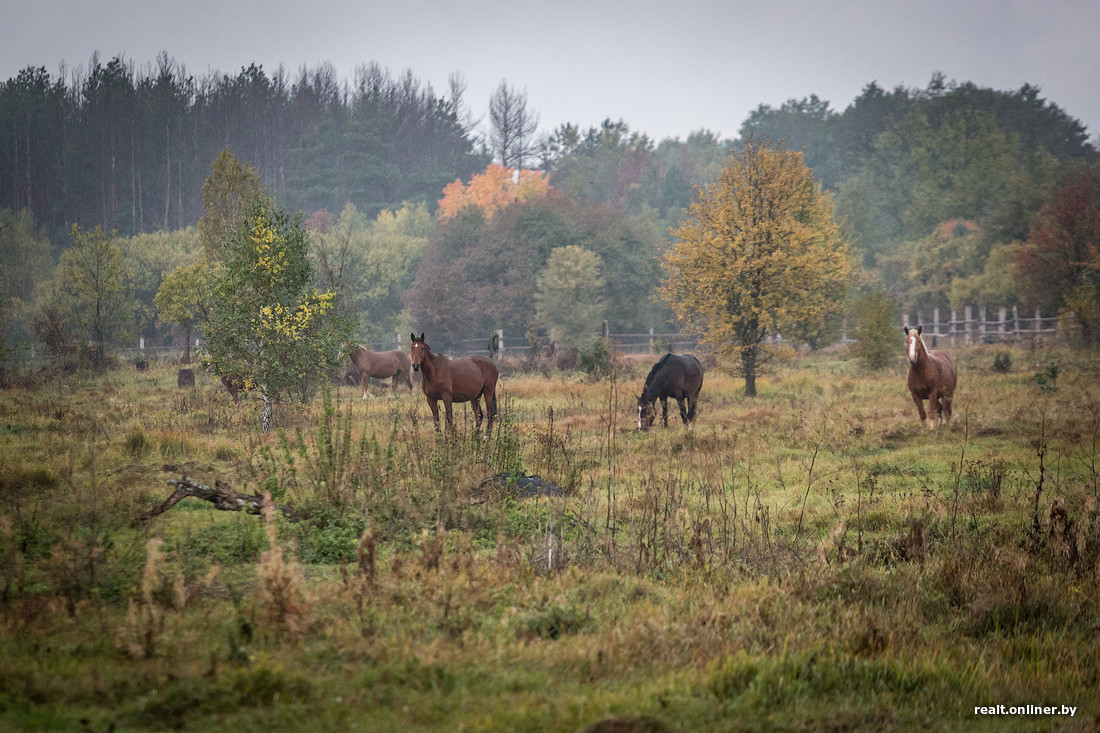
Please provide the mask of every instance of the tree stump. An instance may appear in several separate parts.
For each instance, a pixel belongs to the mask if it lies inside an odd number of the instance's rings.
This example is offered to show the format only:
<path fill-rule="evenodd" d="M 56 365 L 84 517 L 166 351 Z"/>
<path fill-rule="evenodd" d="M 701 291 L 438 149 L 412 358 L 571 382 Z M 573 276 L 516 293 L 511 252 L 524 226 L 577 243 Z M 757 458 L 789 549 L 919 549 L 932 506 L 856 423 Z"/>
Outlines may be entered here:
<path fill-rule="evenodd" d="M 193 369 L 188 368 L 178 370 L 177 384 L 179 388 L 187 387 L 191 387 L 195 386 L 195 377 Z"/>

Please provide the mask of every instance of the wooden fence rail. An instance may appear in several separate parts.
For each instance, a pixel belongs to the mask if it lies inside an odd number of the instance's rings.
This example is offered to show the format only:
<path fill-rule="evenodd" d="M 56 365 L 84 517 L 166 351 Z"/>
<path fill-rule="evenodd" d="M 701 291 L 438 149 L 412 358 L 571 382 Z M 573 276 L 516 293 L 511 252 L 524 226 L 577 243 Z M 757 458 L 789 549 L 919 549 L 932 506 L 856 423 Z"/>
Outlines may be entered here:
<path fill-rule="evenodd" d="M 957 310 L 951 310 L 949 319 L 941 320 L 941 311 L 937 308 L 932 311 L 930 320 L 923 319 L 929 314 L 918 311 L 903 317 L 903 324 L 912 327 L 923 325 L 922 334 L 926 340 L 938 341 L 943 338 L 948 345 L 990 343 L 1008 343 L 1031 339 L 1041 341 L 1055 338 L 1059 332 L 1059 317 L 1042 317 L 1039 309 L 1035 309 L 1033 317 L 1021 316 L 1017 307 L 1013 306 L 1010 312 L 1006 307 L 999 307 L 996 319 L 987 318 L 987 310 L 984 306 L 977 309 L 976 318 L 973 306 L 966 306 L 960 319 Z"/>
<path fill-rule="evenodd" d="M 945 312 L 938 308 L 928 312 L 917 311 L 903 315 L 901 326 L 923 326 L 923 335 L 930 345 L 942 341 L 946 345 L 966 345 L 986 343 L 1010 343 L 1031 340 L 1040 342 L 1056 338 L 1059 334 L 1059 317 L 1043 316 L 1037 308 L 1031 316 L 1020 314 L 1017 306 L 997 308 L 995 319 L 987 316 L 987 308 L 966 306 L 961 314 L 955 310 Z M 699 349 L 700 333 L 656 333 L 652 327 L 648 333 L 611 333 L 605 324 L 601 332 L 615 351 L 626 354 L 656 353 L 668 350 L 680 353 Z M 495 341 L 499 353 L 515 358 L 525 358 L 533 350 L 525 336 L 509 336 L 499 329 L 496 334 L 477 339 L 464 339 L 447 351 L 452 357 L 475 353 L 490 355 L 491 342 Z M 176 346 L 145 347 L 143 338 L 137 346 L 113 350 L 120 358 L 133 361 L 146 359 L 159 361 L 172 360 L 180 355 L 182 347 Z M 376 350 L 408 349 L 408 336 L 399 333 L 391 340 L 366 342 L 366 346 Z M 44 351 L 32 348 L 19 354 L 16 360 L 25 363 L 46 362 Z M 539 348 L 549 348 L 550 337 L 542 335 L 538 340 Z M 840 344 L 851 343 L 846 327 Z M 200 339 L 195 339 L 195 347 L 200 346 Z"/>

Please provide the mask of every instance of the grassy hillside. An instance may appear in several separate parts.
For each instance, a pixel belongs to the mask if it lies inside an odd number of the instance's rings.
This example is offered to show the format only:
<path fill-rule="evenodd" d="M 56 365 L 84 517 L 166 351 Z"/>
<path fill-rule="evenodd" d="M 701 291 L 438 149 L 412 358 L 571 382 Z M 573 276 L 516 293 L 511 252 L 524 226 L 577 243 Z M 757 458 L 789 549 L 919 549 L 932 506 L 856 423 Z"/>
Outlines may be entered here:
<path fill-rule="evenodd" d="M 256 399 L 235 406 L 209 377 L 188 391 L 176 388 L 174 366 L 37 381 L 0 393 L 0 728 L 71 730 L 581 730 L 879 730 L 883 729 L 1092 730 L 1100 723 L 1100 599 L 1095 589 L 1100 566 L 1100 366 L 1094 354 L 1015 348 L 1008 372 L 993 369 L 999 348 L 957 349 L 961 377 L 953 426 L 930 432 L 919 426 L 900 362 L 887 372 L 868 373 L 841 355 L 807 357 L 758 382 L 759 398 L 744 399 L 741 381 L 712 368 L 705 379 L 697 426 L 634 432 L 634 403 L 648 363 L 601 383 L 507 374 L 502 378 L 502 418 L 490 437 L 479 439 L 463 406 L 455 440 L 437 438 L 420 392 L 363 401 L 353 386 L 277 410 L 278 433 L 258 434 Z M 192 497 L 146 522 L 135 518 L 166 500 L 180 474 L 294 507 L 303 520 L 220 511 Z M 483 478 L 520 469 L 559 484 L 567 496 L 524 498 Z M 975 706 L 1073 705 L 1075 715 L 975 715 Z"/>

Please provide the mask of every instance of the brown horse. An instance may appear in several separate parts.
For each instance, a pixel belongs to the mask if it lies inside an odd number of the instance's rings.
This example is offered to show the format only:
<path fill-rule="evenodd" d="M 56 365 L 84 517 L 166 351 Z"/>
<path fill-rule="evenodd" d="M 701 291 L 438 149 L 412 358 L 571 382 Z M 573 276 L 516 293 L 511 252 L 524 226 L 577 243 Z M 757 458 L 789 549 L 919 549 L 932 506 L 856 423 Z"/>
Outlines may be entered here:
<path fill-rule="evenodd" d="M 921 337 L 922 325 L 914 329 L 905 327 L 907 354 L 910 364 L 907 381 L 912 398 L 916 404 L 922 424 L 927 418 L 929 430 L 934 428 L 938 418 L 945 422 L 950 422 L 952 411 L 952 402 L 957 383 L 957 372 L 954 359 L 949 353 L 938 351 L 928 351 Z M 929 407 L 927 416 L 923 404 L 924 399 L 928 399 Z"/>
<path fill-rule="evenodd" d="M 483 395 L 488 416 L 487 430 L 491 431 L 497 408 L 495 391 L 498 378 L 498 370 L 495 364 L 486 357 L 476 354 L 456 359 L 451 359 L 433 352 L 426 343 L 423 332 L 419 337 L 412 333 L 411 354 L 412 368 L 422 374 L 421 386 L 432 413 L 436 429 L 440 428 L 438 401 L 443 400 L 448 430 L 453 432 L 452 402 L 470 402 L 477 419 L 477 428 L 480 429 L 483 415 L 479 400 Z"/>
<path fill-rule="evenodd" d="M 364 347 L 359 347 L 353 351 L 350 357 L 353 366 L 359 374 L 363 400 L 369 397 L 368 389 L 369 377 L 381 380 L 391 378 L 391 395 L 395 394 L 399 382 L 403 381 L 412 392 L 411 370 L 410 356 L 400 350 L 377 352 Z"/>

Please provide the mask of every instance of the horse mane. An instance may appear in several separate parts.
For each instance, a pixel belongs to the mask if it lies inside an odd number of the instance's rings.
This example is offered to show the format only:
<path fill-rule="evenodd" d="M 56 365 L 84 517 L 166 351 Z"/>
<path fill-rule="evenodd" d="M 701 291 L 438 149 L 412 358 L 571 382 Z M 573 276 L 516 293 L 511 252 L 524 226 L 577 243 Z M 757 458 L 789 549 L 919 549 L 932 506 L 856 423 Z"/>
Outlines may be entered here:
<path fill-rule="evenodd" d="M 643 399 L 645 399 L 653 378 L 656 373 L 670 360 L 673 355 L 670 352 L 663 355 L 651 369 L 644 383 L 641 395 Z"/>

